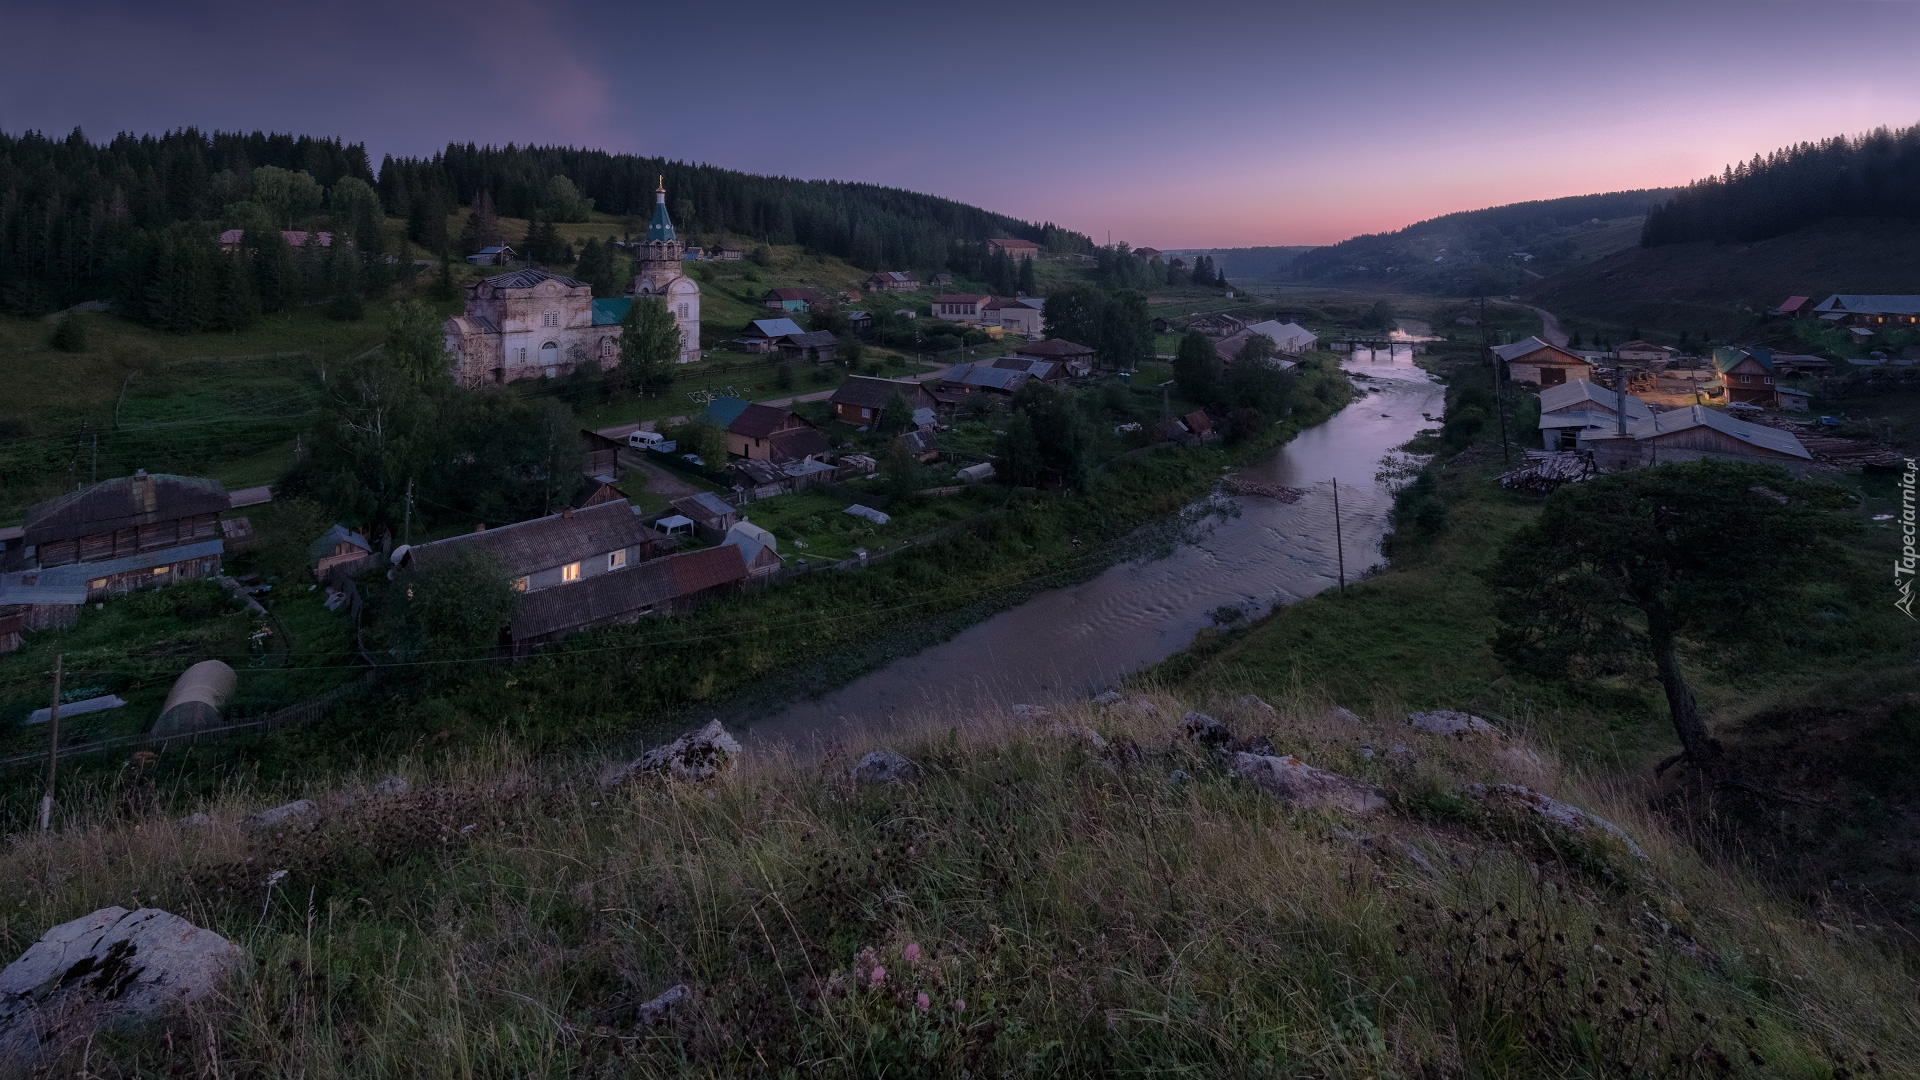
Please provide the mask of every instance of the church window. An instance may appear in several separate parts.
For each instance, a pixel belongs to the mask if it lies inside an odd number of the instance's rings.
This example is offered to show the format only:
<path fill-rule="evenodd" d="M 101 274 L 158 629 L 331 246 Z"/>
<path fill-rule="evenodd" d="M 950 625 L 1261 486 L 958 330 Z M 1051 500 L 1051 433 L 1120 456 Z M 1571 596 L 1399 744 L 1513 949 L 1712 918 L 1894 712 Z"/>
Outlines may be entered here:
<path fill-rule="evenodd" d="M 549 311 L 542 314 L 542 325 L 545 327 L 557 327 L 559 324 L 559 313 L 555 311 Z"/>
<path fill-rule="evenodd" d="M 690 309 L 688 304 L 683 303 L 679 305 L 679 314 L 680 318 L 685 319 L 690 317 Z"/>

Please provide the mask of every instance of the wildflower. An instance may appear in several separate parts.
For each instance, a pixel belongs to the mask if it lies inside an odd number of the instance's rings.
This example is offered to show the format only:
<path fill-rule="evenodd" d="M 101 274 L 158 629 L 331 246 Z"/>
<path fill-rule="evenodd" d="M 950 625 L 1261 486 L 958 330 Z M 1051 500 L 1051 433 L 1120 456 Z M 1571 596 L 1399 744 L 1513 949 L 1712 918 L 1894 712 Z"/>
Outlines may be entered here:
<path fill-rule="evenodd" d="M 910 943 L 904 950 L 905 959 L 910 963 L 917 964 L 920 958 L 921 950 L 917 943 Z"/>
<path fill-rule="evenodd" d="M 919 1010 L 924 1013 L 930 1010 L 930 998 L 928 994 L 924 992 L 920 992 L 917 996 L 916 1002 Z"/>
<path fill-rule="evenodd" d="M 884 966 L 876 965 L 872 970 L 870 977 L 870 989 L 880 989 L 884 984 L 886 976 L 886 970 Z"/>
<path fill-rule="evenodd" d="M 955 999 L 951 1006 L 954 1012 L 959 1013 L 964 1012 L 966 1005 L 965 999 Z"/>

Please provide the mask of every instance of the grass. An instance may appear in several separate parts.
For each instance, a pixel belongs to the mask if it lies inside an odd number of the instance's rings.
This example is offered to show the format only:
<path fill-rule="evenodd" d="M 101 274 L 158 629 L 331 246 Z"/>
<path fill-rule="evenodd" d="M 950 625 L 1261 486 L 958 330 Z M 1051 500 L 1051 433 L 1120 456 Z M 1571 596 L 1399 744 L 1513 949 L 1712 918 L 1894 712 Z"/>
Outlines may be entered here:
<path fill-rule="evenodd" d="M 781 544 L 780 552 L 789 563 L 837 561 L 852 557 L 857 546 L 879 555 L 907 542 L 977 516 L 1006 502 L 1003 489 L 971 488 L 954 496 L 911 501 L 898 506 L 885 526 L 844 513 L 848 506 L 873 500 L 854 488 L 826 490 L 817 489 L 755 501 L 745 508 L 744 518 L 773 532 Z"/>
<path fill-rule="evenodd" d="M 1041 724 L 977 715 L 901 732 L 893 742 L 925 772 L 914 786 L 858 787 L 846 773 L 864 738 L 800 758 L 758 745 L 709 785 L 646 779 L 609 792 L 595 784 L 602 759 L 533 760 L 505 739 L 435 763 L 402 762 L 411 792 L 378 797 L 368 772 L 338 787 L 237 782 L 212 799 L 181 799 L 134 767 L 62 812 L 57 832 L 13 837 L 0 879 L 0 948 L 15 953 L 51 926 L 110 903 L 162 906 L 241 943 L 251 959 L 221 997 L 159 1031 L 73 1039 L 53 1070 L 117 1078 L 179 1070 L 319 1076 L 916 1076 L 1168 1074 L 1319 1077 L 1908 1076 L 1920 1067 L 1913 975 L 1875 934 L 1824 926 L 1772 899 L 1746 875 L 1702 858 L 1646 808 L 1643 788 L 1575 775 L 1523 739 L 1461 742 L 1421 735 L 1380 714 L 1340 721 L 1309 691 L 1278 699 L 1272 714 L 1213 695 L 1143 693 L 1108 711 L 1066 703 Z M 1363 777 L 1389 793 L 1390 808 L 1364 821 L 1289 808 L 1228 772 L 1226 757 L 1177 737 L 1177 716 L 1195 705 L 1316 765 Z M 1458 796 L 1462 782 L 1512 779 L 1575 802 L 1621 825 L 1649 857 Z M 317 820 L 273 831 L 245 827 L 242 815 L 298 795 L 330 808 Z M 638 1006 L 681 984 L 691 997 L 657 1024 L 643 1021 Z M 1396 742 L 1411 753 L 1365 757 L 1360 748 Z M 205 827 L 174 820 L 192 808 L 213 818 Z"/>

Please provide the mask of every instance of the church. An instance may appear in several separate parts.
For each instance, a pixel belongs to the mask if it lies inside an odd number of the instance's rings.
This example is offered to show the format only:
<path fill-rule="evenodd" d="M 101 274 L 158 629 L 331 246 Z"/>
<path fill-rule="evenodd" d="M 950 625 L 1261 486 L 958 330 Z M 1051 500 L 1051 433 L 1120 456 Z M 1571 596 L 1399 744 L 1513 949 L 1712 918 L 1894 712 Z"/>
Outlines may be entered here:
<path fill-rule="evenodd" d="M 603 369 L 618 363 L 622 320 L 634 298 L 653 298 L 665 304 L 674 317 L 681 339 L 680 363 L 699 360 L 700 286 L 682 273 L 683 246 L 668 215 L 663 181 L 656 193 L 656 207 L 643 241 L 632 248 L 634 275 L 626 298 L 594 299 L 587 283 L 541 270 L 524 269 L 489 278 L 468 287 L 463 314 L 445 321 L 445 340 L 457 383 L 464 387 L 504 384 L 521 379 L 563 376 L 590 359 Z"/>

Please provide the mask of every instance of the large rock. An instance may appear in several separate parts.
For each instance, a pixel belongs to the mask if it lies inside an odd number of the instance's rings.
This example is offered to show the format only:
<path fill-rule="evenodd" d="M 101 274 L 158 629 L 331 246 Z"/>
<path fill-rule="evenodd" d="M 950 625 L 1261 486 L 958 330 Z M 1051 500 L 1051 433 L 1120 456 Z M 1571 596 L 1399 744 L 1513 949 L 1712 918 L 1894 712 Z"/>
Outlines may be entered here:
<path fill-rule="evenodd" d="M 1579 807 L 1552 798 L 1522 785 L 1510 784 L 1492 785 L 1468 784 L 1462 790 L 1488 804 L 1505 804 L 1526 809 L 1547 821 L 1575 833 L 1584 833 L 1590 828 L 1597 829 L 1618 840 L 1636 857 L 1644 860 L 1648 857 L 1623 829 Z"/>
<path fill-rule="evenodd" d="M 62 1033 L 87 1033 L 101 1027 L 143 1021 L 204 998 L 241 963 L 241 950 L 226 939 L 161 909 L 144 908 L 133 912 L 115 905 L 53 928 L 0 974 L 0 1062 L 31 1062 L 46 1049 L 63 1045 Z"/>
<path fill-rule="evenodd" d="M 692 992 L 686 984 L 678 984 L 640 1006 L 637 1011 L 641 1026 L 648 1027 L 667 1019 L 672 1013 L 692 999 Z"/>
<path fill-rule="evenodd" d="M 1353 815 L 1368 814 L 1387 807 L 1386 792 L 1366 782 L 1310 766 L 1291 756 L 1268 756 L 1242 752 L 1234 755 L 1232 773 L 1247 779 L 1256 786 L 1277 796 L 1283 803 L 1298 809 L 1330 809 Z"/>
<path fill-rule="evenodd" d="M 672 742 L 649 751 L 633 761 L 615 768 L 602 777 L 602 786 L 611 787 L 623 784 L 643 773 L 664 772 L 678 779 L 705 780 L 729 768 L 743 748 L 716 719 L 698 730 L 684 734 Z"/>
<path fill-rule="evenodd" d="M 1208 746 L 1222 746 L 1232 741 L 1232 733 L 1226 725 L 1213 716 L 1195 711 L 1189 711 L 1183 716 L 1182 726 L 1186 739 Z"/>
<path fill-rule="evenodd" d="M 921 779 L 921 770 L 917 764 L 894 751 L 882 749 L 870 752 L 862 757 L 854 768 L 853 775 L 857 782 L 868 784 L 915 784 Z"/>
<path fill-rule="evenodd" d="M 1448 710 L 1431 711 L 1409 715 L 1409 724 L 1417 729 L 1438 735 L 1464 737 L 1470 734 L 1499 734 L 1498 729 L 1483 719 L 1467 713 Z"/>

